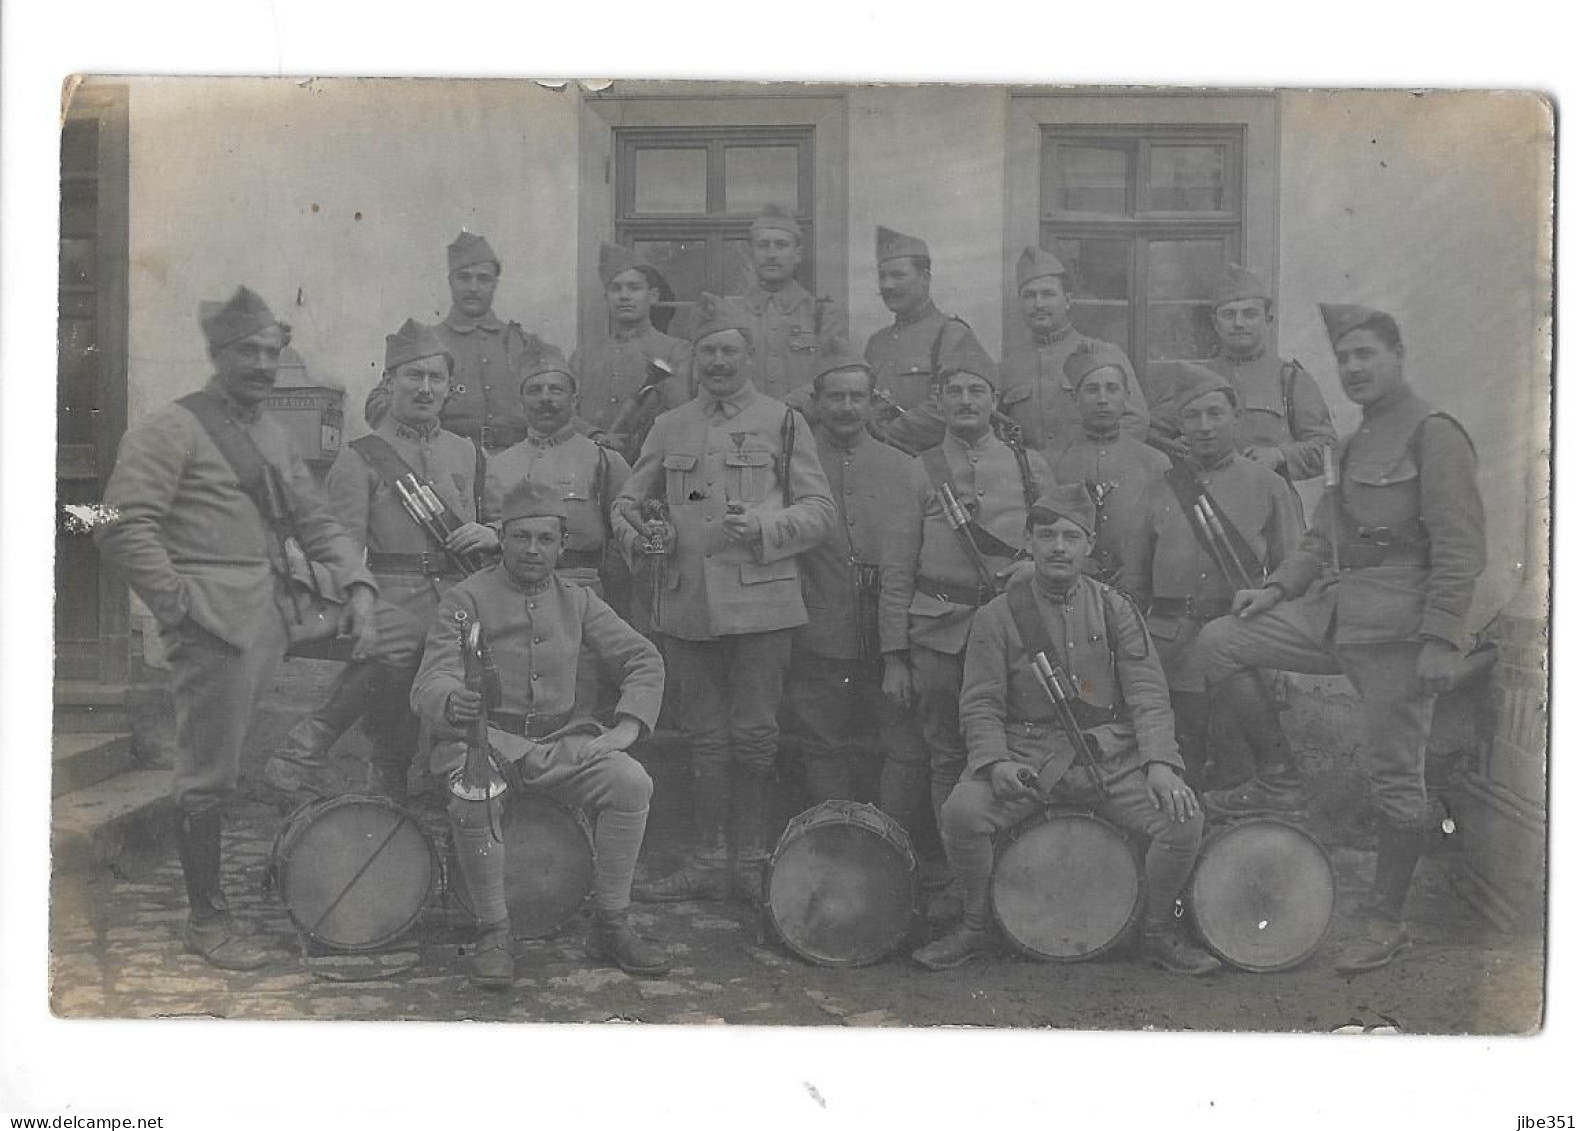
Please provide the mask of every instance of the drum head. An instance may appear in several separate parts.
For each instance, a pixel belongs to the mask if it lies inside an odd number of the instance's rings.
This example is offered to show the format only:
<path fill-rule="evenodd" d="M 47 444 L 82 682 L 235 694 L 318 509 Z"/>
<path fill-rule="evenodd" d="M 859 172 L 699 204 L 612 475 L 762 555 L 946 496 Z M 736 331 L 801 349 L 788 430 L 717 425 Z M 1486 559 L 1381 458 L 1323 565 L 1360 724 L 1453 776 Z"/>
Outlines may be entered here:
<path fill-rule="evenodd" d="M 902 944 L 912 926 L 914 899 L 914 863 L 905 832 L 877 809 L 848 803 L 827 803 L 792 820 L 772 860 L 766 891 L 767 912 L 776 932 L 792 952 L 818 965 L 838 967 L 862 966 L 879 960 Z"/>
<path fill-rule="evenodd" d="M 594 861 L 592 840 L 586 823 L 580 815 L 546 795 L 520 789 L 509 793 L 502 820 L 503 839 L 506 845 L 505 883 L 507 904 L 514 938 L 536 939 L 551 936 L 580 910 L 593 887 Z M 471 914 L 474 910 L 460 872 L 451 887 L 460 905 Z"/>
<path fill-rule="evenodd" d="M 1205 945 L 1227 964 L 1248 971 L 1280 971 L 1304 963 L 1320 945 L 1331 918 L 1335 894 L 1333 869 L 1325 851 L 1306 831 L 1278 819 L 1254 819 L 1235 822 L 1206 839 L 1188 890 L 1187 904 Z"/>
<path fill-rule="evenodd" d="M 992 896 L 994 914 L 1012 943 L 1026 954 L 1044 960 L 1063 962 L 1086 960 L 1105 952 L 1124 937 L 1141 909 L 1144 893 L 1139 858 L 1125 836 L 1100 819 L 1079 813 L 1048 813 L 1021 827 L 1000 852 L 993 877 Z"/>
<path fill-rule="evenodd" d="M 328 947 L 352 951 L 378 949 L 397 939 L 419 918 L 438 871 L 430 842 L 414 818 L 397 805 L 378 797 L 344 796 L 298 810 L 290 819 L 278 846 L 275 864 L 281 898 L 295 924 L 305 935 Z"/>

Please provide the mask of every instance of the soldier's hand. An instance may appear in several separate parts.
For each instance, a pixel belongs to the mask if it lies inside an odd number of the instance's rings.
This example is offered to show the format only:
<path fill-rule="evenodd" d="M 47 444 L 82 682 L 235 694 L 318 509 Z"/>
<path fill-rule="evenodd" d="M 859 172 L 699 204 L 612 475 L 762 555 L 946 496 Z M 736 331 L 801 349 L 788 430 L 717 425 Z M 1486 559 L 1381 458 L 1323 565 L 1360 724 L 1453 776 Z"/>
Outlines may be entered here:
<path fill-rule="evenodd" d="M 1427 697 L 1434 697 L 1447 691 L 1452 687 L 1454 676 L 1459 666 L 1460 652 L 1455 645 L 1440 639 L 1428 639 L 1423 643 L 1418 657 L 1417 668 L 1421 694 Z"/>
<path fill-rule="evenodd" d="M 1154 762 L 1147 766 L 1147 788 L 1154 807 L 1165 812 L 1177 823 L 1182 823 L 1193 818 L 1199 811 L 1199 804 L 1194 792 L 1172 768 L 1162 763 Z"/>
<path fill-rule="evenodd" d="M 723 524 L 731 538 L 748 543 L 756 543 L 761 539 L 762 528 L 760 515 L 752 513 L 729 513 L 724 517 Z"/>
<path fill-rule="evenodd" d="M 625 716 L 617 720 L 613 728 L 595 737 L 586 744 L 577 759 L 581 764 L 600 755 L 629 749 L 640 736 L 641 729 L 638 720 Z"/>
<path fill-rule="evenodd" d="M 499 539 L 495 531 L 489 527 L 477 522 L 469 522 L 461 526 L 446 539 L 446 548 L 455 553 L 462 554 L 497 550 L 499 546 Z"/>
<path fill-rule="evenodd" d="M 1033 784 L 1027 784 L 1024 778 L 1030 773 L 1025 766 L 1011 760 L 994 763 L 990 769 L 989 780 L 993 795 L 997 800 L 1007 802 L 1028 799 L 1039 799 L 1041 795 L 1039 789 Z"/>
<path fill-rule="evenodd" d="M 1260 589 L 1245 589 L 1237 591 L 1232 598 L 1231 613 L 1243 619 L 1247 619 L 1269 610 L 1281 602 L 1283 598 L 1283 592 L 1275 586 L 1267 586 Z"/>
<path fill-rule="evenodd" d="M 913 706 L 915 695 L 912 678 L 912 674 L 905 656 L 901 654 L 887 654 L 884 659 L 882 690 L 886 699 L 901 708 L 908 709 Z"/>
<path fill-rule="evenodd" d="M 448 721 L 457 726 L 465 726 L 476 722 L 481 718 L 483 707 L 483 696 L 481 692 L 465 689 L 458 689 L 450 693 L 446 701 L 445 714 Z"/>
<path fill-rule="evenodd" d="M 1248 458 L 1275 472 L 1279 471 L 1285 466 L 1286 460 L 1282 451 L 1275 446 L 1257 445 L 1246 449 L 1243 454 Z"/>
<path fill-rule="evenodd" d="M 366 584 L 358 584 L 351 587 L 338 626 L 338 633 L 354 637 L 352 660 L 362 660 L 370 656 L 378 647 L 378 636 L 374 614 L 377 594 Z"/>

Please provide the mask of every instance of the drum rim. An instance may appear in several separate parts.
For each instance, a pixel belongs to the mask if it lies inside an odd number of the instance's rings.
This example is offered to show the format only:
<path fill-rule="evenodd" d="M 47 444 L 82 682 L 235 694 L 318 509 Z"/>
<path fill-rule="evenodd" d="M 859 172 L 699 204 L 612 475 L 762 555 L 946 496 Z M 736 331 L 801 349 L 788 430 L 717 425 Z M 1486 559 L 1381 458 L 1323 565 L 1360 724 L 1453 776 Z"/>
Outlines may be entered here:
<path fill-rule="evenodd" d="M 1133 933 L 1143 913 L 1146 894 L 1143 857 L 1133 838 L 1124 830 L 1087 808 L 1052 804 L 1044 807 L 1007 830 L 997 838 L 990 888 L 992 915 L 1005 939 L 1024 956 L 1041 962 L 1062 965 L 1095 960 L 1113 950 Z M 1035 949 L 1014 936 L 1005 921 L 996 900 L 997 872 L 1006 849 L 1029 830 L 1055 817 L 1083 818 L 1103 826 L 1123 844 L 1135 866 L 1136 890 L 1134 902 L 1124 923 L 1112 938 L 1098 948 L 1076 955 L 1052 955 Z"/>
<path fill-rule="evenodd" d="M 1311 960 L 1325 941 L 1337 903 L 1337 878 L 1331 855 L 1317 837 L 1307 829 L 1292 821 L 1281 817 L 1263 815 L 1237 819 L 1222 823 L 1211 835 L 1204 837 L 1192 872 L 1184 888 L 1183 905 L 1198 938 L 1219 959 L 1233 968 L 1249 973 L 1278 973 L 1294 969 Z M 1207 935 L 1201 924 L 1194 896 L 1196 883 L 1208 849 L 1239 828 L 1258 824 L 1275 825 L 1297 834 L 1314 847 L 1326 865 L 1330 895 L 1327 919 L 1313 943 L 1299 956 L 1277 964 L 1256 964 L 1231 957 Z"/>
<path fill-rule="evenodd" d="M 423 824 L 411 810 L 389 798 L 378 795 L 352 793 L 311 800 L 301 805 L 287 817 L 272 849 L 271 870 L 278 898 L 300 935 L 337 952 L 362 953 L 379 950 L 392 944 L 412 929 L 434 896 L 437 880 L 441 874 L 440 860 L 433 842 Z M 317 933 L 304 923 L 288 899 L 287 890 L 291 861 L 282 856 L 301 840 L 301 835 L 288 836 L 289 830 L 300 834 L 312 824 L 307 817 L 351 805 L 370 803 L 395 813 L 409 823 L 418 833 L 428 858 L 429 874 L 422 896 L 405 922 L 376 940 L 365 943 L 349 943 L 330 940 Z"/>
<path fill-rule="evenodd" d="M 860 967 L 875 964 L 900 949 L 913 931 L 915 917 L 913 911 L 918 891 L 918 859 L 907 831 L 902 824 L 873 804 L 835 799 L 830 799 L 812 806 L 790 818 L 767 862 L 763 885 L 763 902 L 764 912 L 778 938 L 796 956 L 816 966 L 835 969 Z M 856 958 L 840 959 L 814 953 L 790 939 L 776 907 L 770 899 L 771 884 L 776 864 L 798 838 L 788 839 L 797 825 L 800 835 L 810 830 L 844 822 L 871 833 L 889 847 L 902 849 L 907 868 L 908 885 L 907 904 L 910 909 L 896 940 Z M 861 822 L 843 820 L 843 815 L 857 809 L 881 817 L 880 832 Z M 824 809 L 839 815 L 831 820 L 801 822 Z M 897 833 L 903 841 L 899 845 L 884 833 Z"/>
<path fill-rule="evenodd" d="M 581 912 L 593 894 L 595 855 L 594 828 L 580 807 L 566 804 L 547 791 L 527 786 L 514 789 L 507 794 L 508 804 L 518 799 L 547 803 L 571 818 L 584 837 L 591 880 L 580 900 L 562 917 L 542 931 L 520 934 L 513 928 L 512 938 L 525 941 L 539 940 L 553 937 Z M 458 909 L 477 922 L 477 912 L 466 901 L 464 882 L 452 883 L 453 870 L 461 881 L 460 869 L 453 868 L 455 857 L 455 839 L 449 821 L 446 833 L 446 852 L 442 859 L 443 903 L 454 903 Z"/>

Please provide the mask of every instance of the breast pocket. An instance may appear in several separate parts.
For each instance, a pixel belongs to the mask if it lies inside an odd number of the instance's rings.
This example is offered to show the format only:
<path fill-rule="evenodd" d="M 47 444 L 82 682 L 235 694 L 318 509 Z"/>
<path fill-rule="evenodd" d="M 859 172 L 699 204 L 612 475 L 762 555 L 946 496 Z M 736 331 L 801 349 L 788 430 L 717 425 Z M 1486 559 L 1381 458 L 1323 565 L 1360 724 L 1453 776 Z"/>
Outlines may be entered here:
<path fill-rule="evenodd" d="M 789 349 L 795 353 L 812 355 L 819 349 L 819 340 L 813 331 L 801 329 L 794 329 L 789 336 Z"/>
<path fill-rule="evenodd" d="M 668 453 L 662 458 L 665 477 L 666 500 L 670 507 L 682 506 L 691 501 L 690 496 L 695 490 L 697 475 L 698 456 L 692 453 Z"/>
<path fill-rule="evenodd" d="M 591 496 L 589 483 L 571 470 L 558 474 L 554 481 L 554 486 L 559 498 L 570 501 L 588 501 Z"/>
<path fill-rule="evenodd" d="M 740 501 L 750 504 L 757 503 L 770 492 L 774 484 L 774 455 L 768 450 L 747 448 L 726 453 L 724 463 L 727 470 L 728 502 Z"/>
<path fill-rule="evenodd" d="M 786 558 L 767 563 L 751 562 L 742 564 L 740 568 L 740 578 L 743 584 L 749 585 L 780 581 L 798 582 L 799 576 L 795 558 Z"/>

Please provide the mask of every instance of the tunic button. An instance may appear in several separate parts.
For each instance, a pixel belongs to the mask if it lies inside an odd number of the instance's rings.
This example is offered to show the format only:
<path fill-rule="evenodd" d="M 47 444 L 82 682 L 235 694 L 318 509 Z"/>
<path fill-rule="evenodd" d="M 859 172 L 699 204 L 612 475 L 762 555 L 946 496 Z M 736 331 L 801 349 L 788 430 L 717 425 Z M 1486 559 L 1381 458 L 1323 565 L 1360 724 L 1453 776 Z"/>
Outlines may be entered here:
<path fill-rule="evenodd" d="M 856 524 L 856 520 L 850 516 L 847 521 L 849 526 L 853 526 Z"/>
<path fill-rule="evenodd" d="M 540 637 L 535 637 L 533 641 L 536 644 L 543 644 L 546 638 Z"/>
<path fill-rule="evenodd" d="M 487 383 L 483 385 L 484 390 L 487 392 L 491 390 L 492 386 Z"/>
<path fill-rule="evenodd" d="M 849 486 L 845 488 L 845 493 L 850 495 L 853 494 L 853 486 Z"/>
<path fill-rule="evenodd" d="M 540 675 L 537 673 L 531 675 L 531 681 L 537 681 L 540 679 Z"/>
<path fill-rule="evenodd" d="M 984 498 L 985 493 L 985 489 L 981 489 L 977 491 L 977 495 Z"/>

